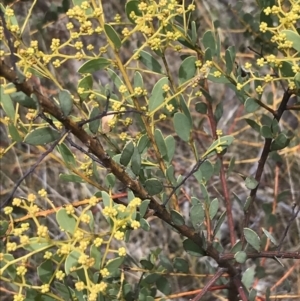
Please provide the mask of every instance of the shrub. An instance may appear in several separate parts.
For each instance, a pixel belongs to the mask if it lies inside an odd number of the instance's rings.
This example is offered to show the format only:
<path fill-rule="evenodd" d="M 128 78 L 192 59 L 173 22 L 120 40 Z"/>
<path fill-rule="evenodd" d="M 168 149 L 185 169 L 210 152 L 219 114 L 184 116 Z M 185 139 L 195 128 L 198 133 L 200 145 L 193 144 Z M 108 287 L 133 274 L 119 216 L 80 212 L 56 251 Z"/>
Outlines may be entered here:
<path fill-rule="evenodd" d="M 255 300 L 267 300 L 276 295 L 288 299 L 297 294 L 296 279 L 300 227 L 295 222 L 299 212 L 299 192 L 297 186 L 299 179 L 299 123 L 300 52 L 299 21 L 300 7 L 297 1 L 259 1 L 243 6 L 239 1 L 234 7 L 218 3 L 209 15 L 205 14 L 207 2 L 143 1 L 133 0 L 117 4 L 100 1 L 75 1 L 56 4 L 17 1 L 1 7 L 1 60 L 0 64 L 2 121 L 4 136 L 1 152 L 3 168 L 2 185 L 8 191 L 2 201 L 0 272 L 2 291 L 9 300 L 152 300 L 182 299 L 193 296 L 194 300 Z M 231 26 L 240 28 L 241 34 L 230 34 Z M 219 20 L 213 14 L 225 16 Z"/>

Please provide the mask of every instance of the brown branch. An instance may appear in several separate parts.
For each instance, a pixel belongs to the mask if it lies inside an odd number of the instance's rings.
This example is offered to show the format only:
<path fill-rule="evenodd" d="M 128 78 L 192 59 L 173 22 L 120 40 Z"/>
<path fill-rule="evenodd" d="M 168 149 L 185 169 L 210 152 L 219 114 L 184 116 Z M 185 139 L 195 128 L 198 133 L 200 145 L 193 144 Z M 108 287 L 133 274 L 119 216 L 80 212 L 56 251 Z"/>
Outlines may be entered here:
<path fill-rule="evenodd" d="M 271 142 L 272 144 L 272 139 L 270 138 L 266 138 L 261 156 L 258 162 L 258 165 L 255 176 L 255 180 L 260 183 L 263 171 L 270 152 Z M 255 200 L 257 191 L 259 186 L 259 184 L 255 188 L 251 190 L 250 195 L 249 205 L 248 206 L 245 210 L 245 215 L 244 219 L 243 228 L 247 227 L 249 224 L 250 218 Z M 286 108 L 288 102 L 292 94 L 288 89 L 284 94 L 280 104 L 274 115 L 274 118 L 278 121 L 279 121 Z M 244 246 L 245 244 L 245 238 L 242 230 L 242 235 L 241 240 L 243 244 Z"/>
<path fill-rule="evenodd" d="M 192 301 L 196 301 L 200 300 L 216 281 L 221 277 L 224 272 L 226 272 L 226 269 L 222 268 L 218 270 L 214 275 L 207 283 L 196 297 L 193 298 Z"/>
<path fill-rule="evenodd" d="M 300 251 L 296 252 L 273 251 L 272 251 L 261 251 L 263 252 L 247 253 L 247 258 L 254 258 L 252 259 L 261 258 L 274 258 L 276 257 L 282 259 L 300 259 Z M 220 257 L 220 261 L 224 261 L 233 260 L 235 255 L 236 254 L 230 253 L 226 254 L 221 254 Z"/>

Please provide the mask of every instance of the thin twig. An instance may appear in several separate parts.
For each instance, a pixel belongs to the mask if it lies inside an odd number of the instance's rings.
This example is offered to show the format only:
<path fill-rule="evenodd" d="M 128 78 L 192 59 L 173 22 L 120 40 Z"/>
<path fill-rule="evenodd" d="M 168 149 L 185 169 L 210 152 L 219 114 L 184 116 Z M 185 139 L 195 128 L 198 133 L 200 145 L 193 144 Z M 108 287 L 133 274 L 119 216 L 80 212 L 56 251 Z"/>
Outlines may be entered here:
<path fill-rule="evenodd" d="M 197 301 L 201 299 L 207 292 L 212 285 L 222 276 L 222 274 L 226 272 L 226 269 L 224 268 L 220 268 L 201 290 L 199 294 L 191 300 L 193 301 Z"/>
<path fill-rule="evenodd" d="M 298 206 L 298 208 L 295 212 L 295 210 L 297 206 L 296 202 L 293 206 L 292 211 L 293 211 L 293 215 L 292 216 L 288 222 L 288 223 L 282 236 L 278 245 L 277 250 L 279 252 L 283 244 L 285 238 L 290 227 L 292 223 L 297 217 L 300 211 L 300 206 Z"/>
<path fill-rule="evenodd" d="M 59 139 L 56 140 L 49 148 L 49 149 L 44 152 L 38 159 L 25 173 L 16 183 L 13 189 L 5 201 L 0 204 L 0 210 L 10 202 L 14 195 L 14 194 L 24 179 L 35 170 L 35 169 L 43 160 L 47 155 L 51 153 L 58 144 L 61 138 L 65 135 L 67 131 L 65 130 Z"/>
<path fill-rule="evenodd" d="M 206 159 L 206 158 L 202 160 L 200 160 L 196 163 L 192 169 L 182 181 L 172 189 L 172 191 L 169 196 L 165 201 L 163 204 L 163 206 L 167 206 L 166 205 L 171 198 L 179 187 L 181 187 L 186 181 L 189 177 L 190 177 L 196 172 Z"/>

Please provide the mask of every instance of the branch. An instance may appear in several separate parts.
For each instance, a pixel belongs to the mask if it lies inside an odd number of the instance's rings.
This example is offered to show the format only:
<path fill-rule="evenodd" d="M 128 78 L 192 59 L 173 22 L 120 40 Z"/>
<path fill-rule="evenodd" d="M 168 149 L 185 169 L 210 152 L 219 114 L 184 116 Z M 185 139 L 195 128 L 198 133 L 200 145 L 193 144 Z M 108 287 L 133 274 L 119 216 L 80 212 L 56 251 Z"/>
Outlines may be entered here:
<path fill-rule="evenodd" d="M 258 162 L 258 165 L 255 176 L 255 180 L 260 183 L 265 164 L 267 160 L 268 156 L 270 152 L 270 147 L 272 142 L 272 138 L 266 138 L 261 156 Z M 243 228 L 247 227 L 249 224 L 250 218 L 255 200 L 257 191 L 259 186 L 259 184 L 255 188 L 251 190 L 250 195 L 249 205 L 247 209 L 245 211 L 245 215 L 244 219 Z M 292 94 L 288 89 L 284 94 L 280 104 L 276 112 L 275 113 L 274 118 L 279 122 L 286 108 L 288 102 Z M 243 233 L 242 231 L 242 235 L 241 239 L 243 246 L 245 243 L 245 238 Z"/>
<path fill-rule="evenodd" d="M 191 300 L 193 301 L 197 301 L 201 299 L 214 283 L 221 277 L 224 272 L 226 272 L 226 269 L 222 268 L 221 267 L 207 283 L 196 297 Z"/>

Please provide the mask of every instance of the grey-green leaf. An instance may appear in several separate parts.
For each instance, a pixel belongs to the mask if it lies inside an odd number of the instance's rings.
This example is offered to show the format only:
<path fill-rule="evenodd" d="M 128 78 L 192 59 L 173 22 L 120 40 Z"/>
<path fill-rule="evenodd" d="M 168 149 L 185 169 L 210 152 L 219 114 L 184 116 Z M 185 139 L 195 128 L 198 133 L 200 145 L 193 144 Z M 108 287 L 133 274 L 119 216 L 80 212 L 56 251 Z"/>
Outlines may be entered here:
<path fill-rule="evenodd" d="M 216 198 L 212 200 L 210 205 L 209 210 L 210 219 L 212 220 L 215 216 L 218 211 L 219 206 L 219 202 L 217 198 Z"/>
<path fill-rule="evenodd" d="M 104 26 L 104 30 L 109 39 L 114 45 L 115 49 L 118 50 L 120 49 L 122 44 L 119 36 L 112 26 L 108 24 L 105 24 Z"/>
<path fill-rule="evenodd" d="M 134 145 L 132 141 L 129 141 L 125 146 L 121 154 L 120 160 L 120 164 L 127 166 L 130 161 L 134 151 Z"/>
<path fill-rule="evenodd" d="M 32 131 L 25 137 L 24 142 L 33 145 L 42 145 L 47 144 L 56 140 L 60 138 L 60 133 L 57 131 L 49 127 L 41 127 L 43 128 L 38 128 Z"/>
<path fill-rule="evenodd" d="M 257 233 L 251 229 L 249 228 L 244 228 L 244 235 L 246 240 L 253 248 L 259 252 L 261 248 L 261 241 Z"/>
<path fill-rule="evenodd" d="M 258 184 L 258 182 L 254 179 L 256 178 L 254 178 L 250 176 L 251 177 L 247 177 L 245 180 L 245 184 L 247 188 L 251 190 L 256 188 Z"/>
<path fill-rule="evenodd" d="M 183 216 L 177 211 L 175 210 L 171 210 L 171 213 L 170 211 L 172 221 L 175 225 L 180 226 L 184 225 L 185 223 Z"/>
<path fill-rule="evenodd" d="M 154 178 L 150 178 L 152 179 L 147 179 L 144 184 L 145 188 L 150 195 L 155 195 L 161 192 L 163 188 L 162 182 Z"/>
<path fill-rule="evenodd" d="M 150 70 L 156 73 L 162 74 L 163 72 L 162 68 L 160 64 L 152 55 L 147 52 L 143 50 L 139 52 L 139 59 L 147 68 L 147 70 Z"/>
<path fill-rule="evenodd" d="M 247 260 L 247 256 L 246 252 L 242 251 L 237 251 L 239 252 L 235 253 L 234 257 L 237 262 L 239 263 L 243 263 Z"/>
<path fill-rule="evenodd" d="M 193 56 L 188 56 L 188 57 L 184 59 L 184 60 L 181 64 L 179 70 L 179 83 L 180 85 L 186 82 L 195 76 L 195 75 L 197 68 L 195 63 L 197 59 Z"/>
<path fill-rule="evenodd" d="M 101 58 L 93 59 L 92 59 L 84 63 L 78 70 L 79 73 L 91 73 L 104 69 L 110 65 L 110 61 L 105 58 L 99 57 Z"/>
<path fill-rule="evenodd" d="M 190 137 L 191 125 L 189 120 L 187 116 L 180 112 L 177 112 L 174 116 L 173 120 L 174 122 L 174 127 L 176 132 L 181 139 L 187 142 L 189 141 Z"/>
<path fill-rule="evenodd" d="M 60 91 L 58 97 L 61 109 L 64 115 L 64 116 L 68 116 L 71 112 L 73 104 L 73 100 L 69 91 L 64 89 Z"/>
<path fill-rule="evenodd" d="M 168 84 L 168 78 L 166 77 L 164 77 L 157 81 L 157 82 L 154 86 L 152 91 L 151 96 L 149 99 L 149 110 L 150 112 L 154 110 L 162 104 L 164 100 L 165 94 L 166 94 L 162 87 L 166 84 Z"/>

